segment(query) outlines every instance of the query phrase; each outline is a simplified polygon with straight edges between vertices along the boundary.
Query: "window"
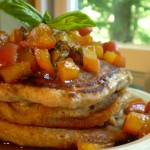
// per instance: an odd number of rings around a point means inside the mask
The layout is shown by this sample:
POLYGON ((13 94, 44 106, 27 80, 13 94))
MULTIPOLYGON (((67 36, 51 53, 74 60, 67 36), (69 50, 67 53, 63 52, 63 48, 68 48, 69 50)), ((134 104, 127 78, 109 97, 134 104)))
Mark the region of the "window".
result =
POLYGON ((150 3, 146 0, 103 0, 99 1, 95 0, 78 0, 78 5, 80 10, 85 13, 90 15, 95 21, 98 25, 99 29, 96 30, 97 35, 103 40, 115 39, 119 42, 123 43, 144 44, 149 44, 150 42, 150 21, 149 23, 150 17, 150 3))

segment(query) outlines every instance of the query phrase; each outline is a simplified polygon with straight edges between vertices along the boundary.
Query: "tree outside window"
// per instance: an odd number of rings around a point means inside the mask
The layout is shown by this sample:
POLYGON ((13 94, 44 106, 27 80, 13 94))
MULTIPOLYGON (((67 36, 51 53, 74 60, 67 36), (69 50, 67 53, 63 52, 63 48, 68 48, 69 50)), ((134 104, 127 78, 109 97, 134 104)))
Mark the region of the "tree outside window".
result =
POLYGON ((103 41, 109 40, 110 39, 114 39, 122 43, 146 44, 150 44, 150 1, 148 0, 79 0, 79 9, 87 14, 96 21, 98 28, 94 29, 96 36, 103 41))

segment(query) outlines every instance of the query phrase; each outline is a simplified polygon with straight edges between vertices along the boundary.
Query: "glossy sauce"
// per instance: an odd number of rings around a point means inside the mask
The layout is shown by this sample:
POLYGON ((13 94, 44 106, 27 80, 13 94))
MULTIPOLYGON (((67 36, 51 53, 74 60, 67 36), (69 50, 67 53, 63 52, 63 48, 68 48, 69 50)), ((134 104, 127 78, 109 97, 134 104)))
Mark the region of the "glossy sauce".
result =
POLYGON ((104 84, 108 84, 110 78, 115 74, 119 74, 120 69, 113 66, 105 62, 101 61, 101 71, 97 74, 87 72, 82 69, 80 71, 80 75, 78 79, 64 83, 60 82, 58 78, 54 79, 47 79, 43 77, 31 77, 27 79, 22 81, 22 84, 27 85, 43 87, 46 87, 58 89, 66 89, 73 88, 75 87, 83 90, 87 88, 88 87, 93 87, 97 85, 101 85, 100 87, 102 88, 106 85, 104 84))

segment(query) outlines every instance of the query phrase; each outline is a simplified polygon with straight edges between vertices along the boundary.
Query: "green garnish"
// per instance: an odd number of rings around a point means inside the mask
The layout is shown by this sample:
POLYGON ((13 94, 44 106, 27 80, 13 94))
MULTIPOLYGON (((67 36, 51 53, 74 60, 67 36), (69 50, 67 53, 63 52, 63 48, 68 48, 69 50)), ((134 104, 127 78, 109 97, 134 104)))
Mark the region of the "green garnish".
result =
POLYGON ((0 2, 0 10, 2 10, 8 14, 16 18, 28 26, 32 28, 43 22, 44 23, 48 25, 52 28, 54 28, 60 30, 68 31, 69 30, 75 30, 84 27, 91 27, 96 26, 95 22, 92 20, 85 14, 79 11, 69 12, 59 16, 52 20, 50 15, 48 11, 45 12, 44 16, 40 16, 42 15, 33 7, 27 3, 22 0, 2 0, 4 1, 0 2))
POLYGON ((43 18, 43 23, 48 24, 50 24, 52 20, 51 16, 47 10, 46 10, 44 15, 43 18))
POLYGON ((55 28, 61 30, 73 30, 78 29, 84 27, 91 27, 96 26, 95 22, 89 18, 90 17, 85 14, 79 11, 75 11, 73 12, 69 12, 57 17, 51 22, 50 27, 55 28))

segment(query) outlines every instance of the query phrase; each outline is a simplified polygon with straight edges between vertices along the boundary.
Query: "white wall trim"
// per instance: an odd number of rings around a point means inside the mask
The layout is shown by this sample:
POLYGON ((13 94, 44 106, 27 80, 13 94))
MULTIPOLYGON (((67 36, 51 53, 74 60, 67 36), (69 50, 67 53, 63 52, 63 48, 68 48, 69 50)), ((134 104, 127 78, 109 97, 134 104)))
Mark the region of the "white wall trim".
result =
POLYGON ((69 11, 73 11, 78 10, 78 0, 67 0, 67 9, 68 13, 69 11))

